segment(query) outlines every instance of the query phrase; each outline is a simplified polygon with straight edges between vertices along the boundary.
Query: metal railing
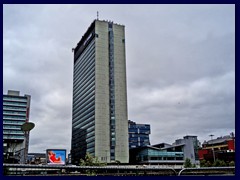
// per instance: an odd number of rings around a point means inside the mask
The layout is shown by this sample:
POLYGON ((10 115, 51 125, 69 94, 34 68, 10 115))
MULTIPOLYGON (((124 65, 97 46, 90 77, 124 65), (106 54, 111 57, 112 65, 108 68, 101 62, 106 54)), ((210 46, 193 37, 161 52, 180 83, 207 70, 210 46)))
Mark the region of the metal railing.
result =
POLYGON ((219 174, 223 175, 225 174, 226 175, 235 175, 235 167, 205 167, 203 168, 183 168, 183 169, 179 171, 178 176, 185 175, 221 175, 219 174))
POLYGON ((87 172, 93 172, 99 176, 185 176, 198 176, 205 175, 203 176, 220 175, 235 175, 235 167, 215 167, 193 168, 177 168, 165 167, 167 168, 152 166, 126 165, 122 165, 100 166, 91 166, 57 165, 40 165, 18 164, 3 164, 4 171, 4 175, 40 175, 42 176, 51 174, 54 175, 68 175, 72 174, 77 175, 86 175, 87 172))

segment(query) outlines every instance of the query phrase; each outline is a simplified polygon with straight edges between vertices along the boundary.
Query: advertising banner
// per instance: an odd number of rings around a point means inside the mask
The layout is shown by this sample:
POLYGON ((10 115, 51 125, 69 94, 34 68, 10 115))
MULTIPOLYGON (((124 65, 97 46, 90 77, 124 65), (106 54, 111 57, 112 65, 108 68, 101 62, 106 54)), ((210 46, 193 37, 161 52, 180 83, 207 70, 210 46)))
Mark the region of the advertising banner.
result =
POLYGON ((47 164, 50 165, 65 165, 66 163, 66 150, 64 149, 48 149, 46 150, 46 154, 47 164))

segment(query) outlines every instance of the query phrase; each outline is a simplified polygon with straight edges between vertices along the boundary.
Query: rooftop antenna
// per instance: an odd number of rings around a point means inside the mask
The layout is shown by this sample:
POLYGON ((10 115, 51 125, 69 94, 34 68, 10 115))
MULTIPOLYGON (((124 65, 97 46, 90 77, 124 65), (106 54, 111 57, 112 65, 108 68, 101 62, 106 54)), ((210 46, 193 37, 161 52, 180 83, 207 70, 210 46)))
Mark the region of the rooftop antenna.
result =
POLYGON ((97 21, 99 18, 99 12, 97 10, 97 21))

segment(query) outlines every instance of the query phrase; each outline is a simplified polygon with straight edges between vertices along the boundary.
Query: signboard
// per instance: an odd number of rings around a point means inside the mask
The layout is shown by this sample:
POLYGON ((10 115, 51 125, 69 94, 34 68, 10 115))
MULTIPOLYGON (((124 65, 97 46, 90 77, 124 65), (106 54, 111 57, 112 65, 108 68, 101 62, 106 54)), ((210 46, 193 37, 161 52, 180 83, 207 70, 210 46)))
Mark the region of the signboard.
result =
POLYGON ((66 163, 66 150, 64 149, 48 149, 46 150, 46 154, 47 164, 50 165, 65 165, 66 163))

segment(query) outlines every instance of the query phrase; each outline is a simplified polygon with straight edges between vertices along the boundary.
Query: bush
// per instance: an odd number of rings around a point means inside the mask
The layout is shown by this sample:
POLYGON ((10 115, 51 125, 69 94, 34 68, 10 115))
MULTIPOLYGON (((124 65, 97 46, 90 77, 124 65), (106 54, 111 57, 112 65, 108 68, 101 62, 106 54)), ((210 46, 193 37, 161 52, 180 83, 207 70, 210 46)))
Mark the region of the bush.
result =
POLYGON ((225 161, 217 159, 212 165, 214 167, 224 167, 228 165, 226 164, 225 161))
POLYGON ((232 160, 229 164, 229 166, 235 166, 235 162, 233 161, 232 160))
POLYGON ((184 168, 191 168, 192 166, 191 160, 188 158, 186 158, 184 164, 184 168))

